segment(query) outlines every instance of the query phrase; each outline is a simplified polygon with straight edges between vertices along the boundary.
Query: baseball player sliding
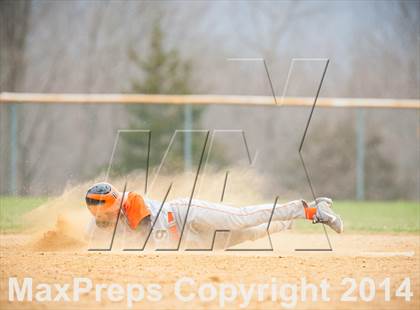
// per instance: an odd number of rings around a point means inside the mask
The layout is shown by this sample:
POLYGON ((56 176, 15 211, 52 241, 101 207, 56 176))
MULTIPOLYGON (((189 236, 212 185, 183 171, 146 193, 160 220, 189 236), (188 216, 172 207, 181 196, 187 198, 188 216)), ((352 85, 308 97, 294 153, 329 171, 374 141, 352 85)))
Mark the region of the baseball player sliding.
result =
POLYGON ((189 198, 177 199, 163 203, 152 200, 133 192, 122 193, 109 183, 102 182, 94 185, 88 189, 86 196, 87 207, 94 217, 91 222, 88 230, 92 236, 93 231, 113 230, 118 217, 118 231, 123 231, 144 240, 152 228, 148 242, 156 245, 178 242, 182 231, 184 229, 182 240, 186 240, 189 246, 210 247, 215 230, 223 230, 230 231, 229 237, 224 246, 229 247, 245 241, 258 239, 267 236, 267 228, 270 221, 270 232, 276 232, 289 228, 293 220, 298 219, 310 220, 314 223, 324 223, 338 233, 343 232, 343 221, 332 209, 332 200, 328 198, 319 198, 309 203, 304 200, 297 200, 282 204, 276 204, 273 211, 273 204, 265 204, 237 207, 200 200, 192 199, 188 213, 189 198), (185 218, 187 222, 183 226, 185 218))

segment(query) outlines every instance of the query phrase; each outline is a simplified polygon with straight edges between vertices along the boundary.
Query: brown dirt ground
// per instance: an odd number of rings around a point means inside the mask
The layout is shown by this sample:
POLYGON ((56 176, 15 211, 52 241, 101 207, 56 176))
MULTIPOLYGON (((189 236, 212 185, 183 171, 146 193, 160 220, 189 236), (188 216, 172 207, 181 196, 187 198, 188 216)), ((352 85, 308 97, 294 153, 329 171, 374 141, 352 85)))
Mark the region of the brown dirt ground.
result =
MULTIPOLYGON (((19 278, 32 277, 35 284, 42 282, 51 283, 71 283, 73 277, 88 277, 95 283, 118 283, 123 285, 127 283, 158 283, 162 286, 163 298, 160 302, 142 301, 134 304, 134 308, 151 309, 166 309, 170 308, 183 309, 213 309, 218 307, 218 301, 206 302, 194 301, 187 304, 177 300, 173 292, 174 283, 183 276, 192 277, 198 283, 211 282, 217 285, 221 283, 270 283, 274 276, 279 284, 284 282, 297 283, 304 275, 311 283, 318 283, 324 278, 330 282, 330 302, 299 302, 294 309, 420 309, 420 239, 419 235, 347 234, 330 236, 335 251, 329 252, 295 252, 294 248, 325 247, 326 241, 322 234, 298 234, 290 232, 283 232, 271 236, 275 250, 271 252, 211 252, 194 253, 188 252, 173 253, 163 252, 141 253, 115 251, 111 252, 88 252, 79 241, 52 233, 47 233, 34 241, 33 236, 23 235, 0 235, 1 283, 0 309, 97 309, 101 308, 112 309, 126 308, 126 302, 96 301, 93 291, 83 296, 79 302, 60 303, 8 302, 8 278, 14 276, 19 278), (346 289, 340 283, 343 277, 352 277, 359 281, 364 277, 372 277, 378 284, 386 277, 391 277, 392 293, 406 276, 411 278, 411 289, 414 295, 410 303, 391 295, 391 302, 385 302, 383 291, 379 290, 373 302, 340 302, 340 297, 346 289)), ((259 302, 255 296, 247 309, 280 309, 280 301, 272 302, 269 296, 259 302)), ((226 308, 238 308, 243 299, 238 298, 236 303, 227 303, 226 308)), ((267 240, 259 240, 254 245, 265 247, 267 240)))

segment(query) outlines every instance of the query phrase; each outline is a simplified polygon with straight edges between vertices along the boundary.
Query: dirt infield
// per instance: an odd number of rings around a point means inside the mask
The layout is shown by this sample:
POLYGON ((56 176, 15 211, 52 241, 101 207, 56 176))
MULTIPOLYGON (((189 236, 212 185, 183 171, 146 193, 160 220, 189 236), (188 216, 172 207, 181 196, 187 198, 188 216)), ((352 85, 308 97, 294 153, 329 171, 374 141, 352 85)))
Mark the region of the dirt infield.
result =
MULTIPOLYGON (((261 252, 203 252, 199 253, 183 252, 179 253, 155 252, 150 253, 114 251, 110 252, 88 252, 85 246, 71 240, 53 243, 47 241, 57 239, 57 235, 44 235, 41 239, 34 241, 32 236, 24 235, 1 235, 1 286, 0 309, 56 309, 60 307, 73 309, 126 308, 126 301, 113 302, 105 298, 96 302, 94 291, 81 296, 79 302, 48 302, 44 303, 8 301, 8 277, 16 277, 21 280, 25 277, 33 277, 34 284, 41 283, 72 283, 74 277, 89 277, 93 283, 117 283, 124 286, 128 283, 157 283, 161 285, 162 299, 158 302, 145 299, 134 304, 133 308, 151 309, 149 308, 168 309, 216 308, 220 305, 217 298, 208 302, 197 299, 187 303, 183 302, 176 298, 174 291, 175 282, 183 277, 192 277, 197 286, 185 288, 190 293, 202 283, 210 282, 216 287, 223 283, 245 284, 262 283, 272 284, 275 278, 276 283, 300 283, 301 277, 306 277, 308 282, 318 284, 323 279, 327 279, 331 287, 329 291, 330 302, 312 302, 310 298, 305 304, 298 300, 294 309, 418 309, 420 305, 419 294, 420 261, 420 240, 418 235, 331 235, 331 240, 334 248, 333 252, 295 252, 295 247, 326 247, 325 237, 319 234, 298 234, 290 232, 282 232, 272 236, 274 251, 261 252), (340 298, 350 285, 339 285, 344 277, 353 277, 358 284, 363 277, 371 277, 376 283, 376 296, 373 301, 341 302, 340 298), (410 277, 413 296, 410 302, 395 296, 395 290, 405 277, 410 277), (391 301, 384 301, 384 291, 378 288, 378 284, 388 276, 391 280, 391 301)), ((251 309, 278 309, 282 307, 279 301, 272 302, 270 295, 264 295, 260 300, 256 294, 246 308, 251 309)), ((238 308, 242 302, 240 297, 234 301, 225 303, 225 308, 238 308)), ((261 247, 267 246, 264 239, 253 245, 261 247)))

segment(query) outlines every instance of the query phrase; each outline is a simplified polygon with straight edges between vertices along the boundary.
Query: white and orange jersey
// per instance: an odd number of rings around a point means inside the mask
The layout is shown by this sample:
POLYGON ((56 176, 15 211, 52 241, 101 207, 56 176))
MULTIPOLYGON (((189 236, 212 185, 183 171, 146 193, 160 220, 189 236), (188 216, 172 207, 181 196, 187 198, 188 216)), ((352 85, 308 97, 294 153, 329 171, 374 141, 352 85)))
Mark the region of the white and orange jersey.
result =
POLYGON ((144 198, 140 195, 130 191, 124 199, 124 203, 121 207, 121 214, 117 223, 113 223, 109 226, 105 228, 97 227, 95 217, 89 222, 86 232, 86 238, 89 240, 103 240, 104 243, 112 237, 113 230, 117 224, 115 235, 118 240, 122 235, 124 239, 137 240, 140 242, 146 238, 151 230, 148 242, 155 244, 162 243, 172 244, 178 240, 181 227, 179 224, 180 217, 176 222, 176 217, 170 203, 165 203, 162 207, 162 203, 148 198, 144 198))
POLYGON ((144 198, 145 205, 150 212, 150 225, 153 226, 153 234, 154 238, 162 239, 163 238, 168 238, 173 241, 178 240, 180 232, 182 228, 182 223, 181 219, 170 203, 164 203, 162 206, 162 202, 146 198, 144 198))

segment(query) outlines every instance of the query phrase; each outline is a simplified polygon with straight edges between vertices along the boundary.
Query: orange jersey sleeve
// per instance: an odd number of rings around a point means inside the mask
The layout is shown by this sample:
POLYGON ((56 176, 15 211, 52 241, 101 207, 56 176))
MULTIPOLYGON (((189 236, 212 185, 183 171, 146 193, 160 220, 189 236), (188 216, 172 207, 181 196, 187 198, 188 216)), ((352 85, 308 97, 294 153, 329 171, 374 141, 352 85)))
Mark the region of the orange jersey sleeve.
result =
POLYGON ((146 206, 144 201, 142 197, 134 192, 129 192, 127 199, 123 206, 124 212, 128 220, 128 223, 131 229, 136 229, 140 222, 146 217, 150 215, 150 212, 146 206))

